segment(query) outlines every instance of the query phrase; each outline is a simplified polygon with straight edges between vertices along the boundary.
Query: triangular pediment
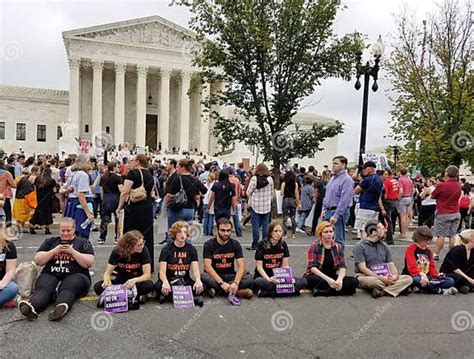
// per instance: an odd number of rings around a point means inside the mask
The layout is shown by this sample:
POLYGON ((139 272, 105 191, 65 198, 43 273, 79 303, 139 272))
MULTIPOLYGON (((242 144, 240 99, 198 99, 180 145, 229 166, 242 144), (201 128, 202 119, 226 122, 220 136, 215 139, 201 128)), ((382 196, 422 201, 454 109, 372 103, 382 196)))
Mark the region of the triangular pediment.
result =
POLYGON ((63 33, 63 38, 90 39, 96 41, 101 41, 111 43, 148 46, 160 48, 182 48, 186 42, 194 42, 194 33, 187 29, 158 16, 151 16, 151 17, 136 19, 69 31, 63 33))

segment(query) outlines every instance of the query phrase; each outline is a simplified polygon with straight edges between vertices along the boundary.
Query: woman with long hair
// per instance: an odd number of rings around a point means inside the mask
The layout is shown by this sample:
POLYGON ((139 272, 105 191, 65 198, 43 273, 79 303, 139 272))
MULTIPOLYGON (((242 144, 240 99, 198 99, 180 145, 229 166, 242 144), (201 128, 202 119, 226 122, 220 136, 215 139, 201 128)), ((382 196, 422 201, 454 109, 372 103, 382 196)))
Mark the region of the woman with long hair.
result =
POLYGON ((433 227, 436 209, 436 199, 431 198, 431 194, 435 189, 435 177, 427 179, 424 187, 420 194, 421 202, 420 211, 418 217, 418 227, 425 225, 429 227, 429 228, 433 227))
POLYGON ((118 218, 116 213, 119 203, 121 191, 123 187, 123 178, 115 173, 117 169, 117 163, 111 160, 108 164, 104 174, 100 179, 100 195, 102 199, 102 208, 100 228, 100 234, 98 244, 104 244, 107 236, 107 229, 112 220, 113 215, 115 222, 115 242, 118 238, 118 218))
POLYGON ((128 290, 136 285, 137 295, 141 302, 144 303, 147 294, 153 292, 153 283, 151 279, 151 260, 149 252, 145 245, 144 237, 139 231, 133 230, 126 233, 118 241, 109 258, 106 269, 103 275, 103 279, 94 285, 94 292, 100 296, 107 286, 113 284, 123 284, 128 290))
POLYGON ((213 234, 214 215, 215 215, 214 211, 214 207, 209 206, 209 202, 212 191, 211 190, 216 181, 218 176, 218 171, 213 171, 215 172, 210 172, 205 185, 207 189, 207 191, 203 198, 203 210, 204 214, 203 223, 203 234, 208 236, 212 236, 213 234))
POLYGON ((218 177, 218 181, 213 185, 211 189, 211 193, 209 201, 209 207, 215 206, 214 207, 215 218, 216 222, 221 218, 230 219, 231 215, 231 211, 236 205, 235 201, 233 201, 233 197, 236 195, 234 186, 229 180, 229 172, 225 169, 220 171, 218 177))
POLYGON ((15 199, 13 207, 12 215, 13 219, 17 221, 18 229, 23 232, 26 232, 25 223, 29 221, 31 217, 32 208, 29 207, 25 197, 29 194, 34 191, 33 185, 28 179, 30 176, 29 170, 25 167, 22 171, 22 176, 17 179, 17 186, 15 195, 15 199))
POLYGON ((289 219, 291 222, 291 228, 292 234, 291 238, 294 239, 296 230, 296 209, 300 206, 299 190, 299 186, 296 177, 295 173, 292 171, 287 171, 284 175, 281 187, 281 194, 283 198, 282 206, 283 214, 283 224, 284 236, 287 236, 288 227, 287 223, 289 219))
MULTIPOLYGON (((281 222, 273 221, 269 225, 267 238, 258 243, 255 255, 255 262, 256 266, 254 276, 254 292, 260 297, 275 297, 279 295, 276 291, 276 287, 277 281, 273 273, 273 268, 288 268, 290 255, 287 244, 282 238, 283 232, 283 226, 281 222)), ((301 282, 295 282, 294 278, 295 288, 295 295, 298 295, 302 287, 300 287, 301 282)))
POLYGON ((154 238, 153 223, 152 202, 154 182, 153 176, 148 169, 148 158, 143 154, 139 154, 130 158, 130 162, 131 168, 125 178, 118 205, 117 212, 124 210, 123 233, 133 230, 137 230, 144 235, 145 245, 148 249, 151 259, 151 271, 154 272, 154 238), (142 194, 139 196, 135 195, 142 194))
POLYGON ((5 305, 9 307, 15 306, 15 302, 12 302, 18 292, 19 288, 17 284, 13 280, 13 279, 17 264, 17 254, 15 245, 4 236, 4 232, 0 232, 0 307, 5 305))
POLYGON ((32 218, 30 221, 30 233, 35 234, 34 226, 45 226, 45 234, 47 235, 51 234, 49 227, 53 222, 53 196, 55 196, 56 188, 56 181, 52 177, 52 172, 50 168, 45 168, 40 176, 35 179, 34 185, 36 190, 37 200, 37 206, 32 218))
POLYGON ((316 230, 317 240, 312 243, 308 250, 308 264, 305 275, 299 281, 301 286, 309 289, 313 291, 313 296, 354 295, 358 284, 358 279, 351 276, 346 276, 346 268, 342 246, 334 240, 334 227, 330 222, 324 221, 318 225, 316 230))

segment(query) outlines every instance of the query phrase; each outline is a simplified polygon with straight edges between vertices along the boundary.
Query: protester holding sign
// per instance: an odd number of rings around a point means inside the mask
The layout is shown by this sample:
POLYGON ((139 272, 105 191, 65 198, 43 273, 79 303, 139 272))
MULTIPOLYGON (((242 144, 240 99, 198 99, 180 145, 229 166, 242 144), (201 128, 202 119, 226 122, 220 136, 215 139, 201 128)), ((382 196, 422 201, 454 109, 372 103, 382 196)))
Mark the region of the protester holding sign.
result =
POLYGON ((36 282, 34 292, 30 303, 22 300, 19 304, 20 312, 30 320, 35 320, 42 311, 54 300, 55 307, 49 314, 48 318, 52 321, 61 320, 72 307, 75 301, 88 292, 91 282, 89 271, 95 260, 94 251, 91 244, 87 239, 75 236, 75 222, 70 218, 62 218, 60 224, 60 237, 47 238, 41 245, 34 259, 36 265, 45 266, 36 282))
POLYGON ((249 299, 254 295, 251 289, 253 285, 253 280, 250 274, 246 273, 241 244, 236 240, 231 238, 232 228, 231 222, 225 218, 221 218, 217 223, 217 237, 210 239, 204 243, 203 251, 204 265, 205 272, 201 275, 206 291, 211 298, 218 294, 226 295, 230 294, 249 299), (235 271, 234 262, 236 262, 238 268, 237 272, 235 271))
POLYGON ((453 295, 459 293, 454 286, 454 279, 438 272, 434 261, 433 254, 427 245, 433 238, 433 234, 427 226, 417 227, 413 234, 413 241, 416 242, 406 248, 405 257, 405 265, 403 273, 413 277, 413 284, 417 287, 424 290, 426 293, 435 294, 453 295))
MULTIPOLYGON (((255 255, 256 267, 254 277, 254 292, 257 293, 258 297, 273 297, 278 296, 277 289, 278 282, 273 269, 280 268, 289 268, 289 263, 288 259, 290 255, 287 244, 282 238, 283 232, 283 227, 281 223, 274 221, 269 224, 267 239, 259 242, 257 248, 255 255)), ((297 286, 293 287, 295 280, 291 277, 291 285, 293 288, 292 292, 298 295, 301 287, 297 286)))
POLYGON ((101 295, 105 288, 109 285, 124 284, 125 288, 130 289, 136 286, 138 296, 141 302, 144 302, 147 294, 153 292, 153 283, 151 279, 151 260, 149 252, 145 246, 144 237, 139 231, 134 230, 126 233, 118 240, 117 244, 110 255, 106 269, 103 275, 103 280, 98 282, 94 286, 94 290, 96 294, 101 295), (114 274, 115 278, 111 279, 114 274))
POLYGON ((394 297, 396 297, 412 284, 412 278, 407 275, 399 275, 389 246, 385 242, 381 241, 385 234, 385 228, 383 224, 375 220, 367 221, 364 229, 369 237, 357 243, 353 251, 355 263, 355 270, 359 283, 359 287, 363 289, 370 290, 373 298, 377 298, 382 296, 386 293, 394 297))
POLYGON ((329 221, 323 221, 317 226, 316 233, 318 239, 311 244, 308 251, 308 266, 305 275, 297 283, 298 286, 305 287, 313 291, 313 296, 354 295, 359 282, 356 277, 346 276, 346 268, 342 245, 334 241, 334 227, 329 221))
POLYGON ((203 306, 203 299, 201 295, 203 291, 203 285, 201 281, 200 274, 197 250, 192 244, 187 241, 189 237, 189 225, 183 221, 177 221, 172 226, 167 233, 174 241, 163 247, 159 259, 159 279, 155 284, 155 289, 159 296, 159 301, 161 304, 172 298, 172 286, 191 286, 193 290, 195 306, 203 306), (190 271, 192 271, 194 281, 190 275, 190 271))

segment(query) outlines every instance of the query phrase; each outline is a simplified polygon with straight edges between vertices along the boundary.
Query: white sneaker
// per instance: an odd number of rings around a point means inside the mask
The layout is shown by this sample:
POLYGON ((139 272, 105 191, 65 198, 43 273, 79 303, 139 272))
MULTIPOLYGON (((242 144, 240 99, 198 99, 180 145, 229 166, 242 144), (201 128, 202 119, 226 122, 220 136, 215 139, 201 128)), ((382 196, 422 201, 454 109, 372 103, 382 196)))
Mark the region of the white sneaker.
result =
POLYGON ((455 287, 451 287, 451 288, 442 289, 442 294, 445 295, 455 295, 459 292, 458 291, 455 287))
POLYGON ((307 233, 303 230, 299 228, 296 228, 296 232, 298 233, 302 233, 306 234, 307 233))

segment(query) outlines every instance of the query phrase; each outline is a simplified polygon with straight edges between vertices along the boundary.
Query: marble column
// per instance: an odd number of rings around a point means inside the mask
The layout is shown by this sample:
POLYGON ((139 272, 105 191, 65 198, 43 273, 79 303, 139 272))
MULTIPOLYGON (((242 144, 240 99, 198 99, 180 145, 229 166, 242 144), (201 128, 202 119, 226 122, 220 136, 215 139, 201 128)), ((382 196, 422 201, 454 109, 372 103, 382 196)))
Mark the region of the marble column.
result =
MULTIPOLYGON (((227 83, 221 82, 217 82, 212 85, 212 90, 214 94, 219 94, 225 92, 227 88, 227 83)), ((219 148, 217 147, 219 147, 217 139, 214 135, 210 135, 210 142, 209 140, 210 146, 209 151, 211 155, 213 155, 218 152, 219 148)), ((214 105, 211 111, 214 110, 220 114, 221 115, 225 115, 225 107, 218 104, 214 105)), ((215 125, 215 119, 210 119, 210 134, 213 130, 215 125)))
POLYGON ((158 133, 158 140, 157 145, 161 142, 162 151, 169 149, 169 137, 170 103, 170 82, 171 70, 168 68, 161 68, 160 74, 161 78, 160 80, 159 101, 159 117, 158 122, 159 126, 158 133))
POLYGON ((145 146, 146 138, 146 83, 148 70, 148 66, 144 65, 137 65, 137 82, 136 105, 136 138, 135 142, 137 146, 145 146))
POLYGON ((99 60, 92 61, 93 73, 93 80, 92 103, 92 140, 95 144, 96 138, 102 138, 102 86, 102 78, 103 68, 104 62, 99 60))
POLYGON ((68 59, 70 71, 69 106, 69 122, 77 126, 77 132, 74 137, 79 137, 80 132, 79 128, 80 122, 80 86, 80 58, 70 58, 68 59))
POLYGON ((190 122, 190 99, 188 93, 190 89, 191 76, 191 72, 186 71, 182 70, 180 74, 181 79, 180 108, 180 123, 179 130, 180 134, 179 139, 180 137, 179 145, 181 150, 189 150, 189 144, 190 122))
POLYGON ((114 126, 114 143, 117 147, 120 144, 124 143, 124 124, 125 102, 125 80, 126 64, 122 63, 115 63, 115 103, 114 126))
POLYGON ((207 109, 202 102, 207 100, 209 96, 210 92, 210 83, 203 83, 201 89, 201 93, 200 116, 200 137, 199 146, 198 150, 204 154, 210 153, 209 152, 210 128, 210 115, 209 111, 204 111, 207 109))

